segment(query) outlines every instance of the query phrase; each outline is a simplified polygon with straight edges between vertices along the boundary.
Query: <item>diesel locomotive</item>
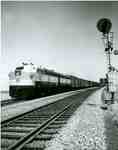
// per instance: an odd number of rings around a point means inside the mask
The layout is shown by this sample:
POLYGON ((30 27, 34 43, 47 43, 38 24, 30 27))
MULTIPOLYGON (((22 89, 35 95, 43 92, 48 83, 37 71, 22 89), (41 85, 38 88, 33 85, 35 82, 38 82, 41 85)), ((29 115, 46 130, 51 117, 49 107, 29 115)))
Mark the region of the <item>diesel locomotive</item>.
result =
POLYGON ((22 63, 22 65, 18 67, 15 68, 15 70, 9 73, 9 78, 10 82, 9 89, 9 94, 11 97, 18 98, 37 98, 37 97, 49 95, 67 91, 85 88, 90 87, 96 86, 100 85, 96 82, 86 80, 70 75, 66 75, 59 73, 55 72, 55 71, 43 68, 36 67, 34 64, 30 63, 22 63))

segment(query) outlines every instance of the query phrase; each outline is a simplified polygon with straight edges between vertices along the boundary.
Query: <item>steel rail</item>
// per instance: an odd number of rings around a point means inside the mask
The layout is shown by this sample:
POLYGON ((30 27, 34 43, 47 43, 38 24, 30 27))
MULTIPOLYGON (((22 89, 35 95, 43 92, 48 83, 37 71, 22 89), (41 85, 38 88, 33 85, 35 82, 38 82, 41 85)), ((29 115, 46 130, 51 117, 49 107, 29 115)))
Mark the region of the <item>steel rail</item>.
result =
POLYGON ((22 99, 12 98, 10 99, 9 99, 1 101, 1 105, 2 107, 16 103, 20 103, 21 102, 26 101, 26 99, 22 99))
POLYGON ((15 103, 15 100, 17 99, 5 99, 7 100, 3 100, 2 99, 1 104, 2 107, 7 105, 15 103))
POLYGON ((73 103, 72 103, 70 104, 69 104, 62 110, 56 114, 51 117, 51 118, 46 121, 40 126, 35 129, 25 136, 18 141, 14 144, 9 147, 8 150, 19 150, 26 144, 31 141, 34 137, 40 133, 46 128, 53 122, 58 118, 71 106, 72 106, 73 103))

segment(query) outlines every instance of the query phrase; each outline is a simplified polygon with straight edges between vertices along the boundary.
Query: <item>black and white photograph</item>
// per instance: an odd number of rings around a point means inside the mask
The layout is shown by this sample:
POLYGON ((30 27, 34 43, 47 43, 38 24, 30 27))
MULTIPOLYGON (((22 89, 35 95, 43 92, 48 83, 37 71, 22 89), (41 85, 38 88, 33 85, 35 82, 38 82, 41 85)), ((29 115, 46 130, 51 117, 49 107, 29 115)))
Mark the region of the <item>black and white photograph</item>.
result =
POLYGON ((0 61, 1 71, 0 75, 1 119, 1 150, 118 150, 118 1, 49 1, 17 0, 9 1, 3 0, 1 3, 1 52, 0 61))

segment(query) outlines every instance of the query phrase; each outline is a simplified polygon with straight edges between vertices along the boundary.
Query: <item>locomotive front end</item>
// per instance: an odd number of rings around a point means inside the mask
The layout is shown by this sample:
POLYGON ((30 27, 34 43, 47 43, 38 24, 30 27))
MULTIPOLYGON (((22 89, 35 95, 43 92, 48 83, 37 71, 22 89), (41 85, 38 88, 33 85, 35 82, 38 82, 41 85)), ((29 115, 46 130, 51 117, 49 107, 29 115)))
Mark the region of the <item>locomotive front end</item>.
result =
POLYGON ((22 66, 18 67, 16 67, 16 69, 14 71, 9 73, 9 78, 10 82, 9 89, 9 94, 11 97, 18 98, 29 98, 34 96, 35 82, 35 71, 36 71, 35 67, 31 64, 30 65, 28 64, 23 63, 22 66))

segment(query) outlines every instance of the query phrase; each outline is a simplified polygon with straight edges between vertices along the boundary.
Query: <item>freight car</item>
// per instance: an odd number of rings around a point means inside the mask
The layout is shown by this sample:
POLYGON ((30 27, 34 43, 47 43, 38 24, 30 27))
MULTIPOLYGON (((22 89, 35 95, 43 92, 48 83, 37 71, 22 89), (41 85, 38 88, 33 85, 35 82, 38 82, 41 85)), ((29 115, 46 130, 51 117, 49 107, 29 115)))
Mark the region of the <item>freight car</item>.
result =
POLYGON ((47 70, 49 69, 35 67, 32 63, 21 63, 23 64, 19 67, 16 67, 15 70, 9 73, 9 78, 10 82, 9 89, 9 94, 11 97, 20 98, 35 98, 37 97, 49 95, 61 92, 79 89, 85 88, 87 87, 98 86, 98 83, 96 82, 85 80, 74 76, 61 74, 62 73, 58 73, 52 70, 47 70))

